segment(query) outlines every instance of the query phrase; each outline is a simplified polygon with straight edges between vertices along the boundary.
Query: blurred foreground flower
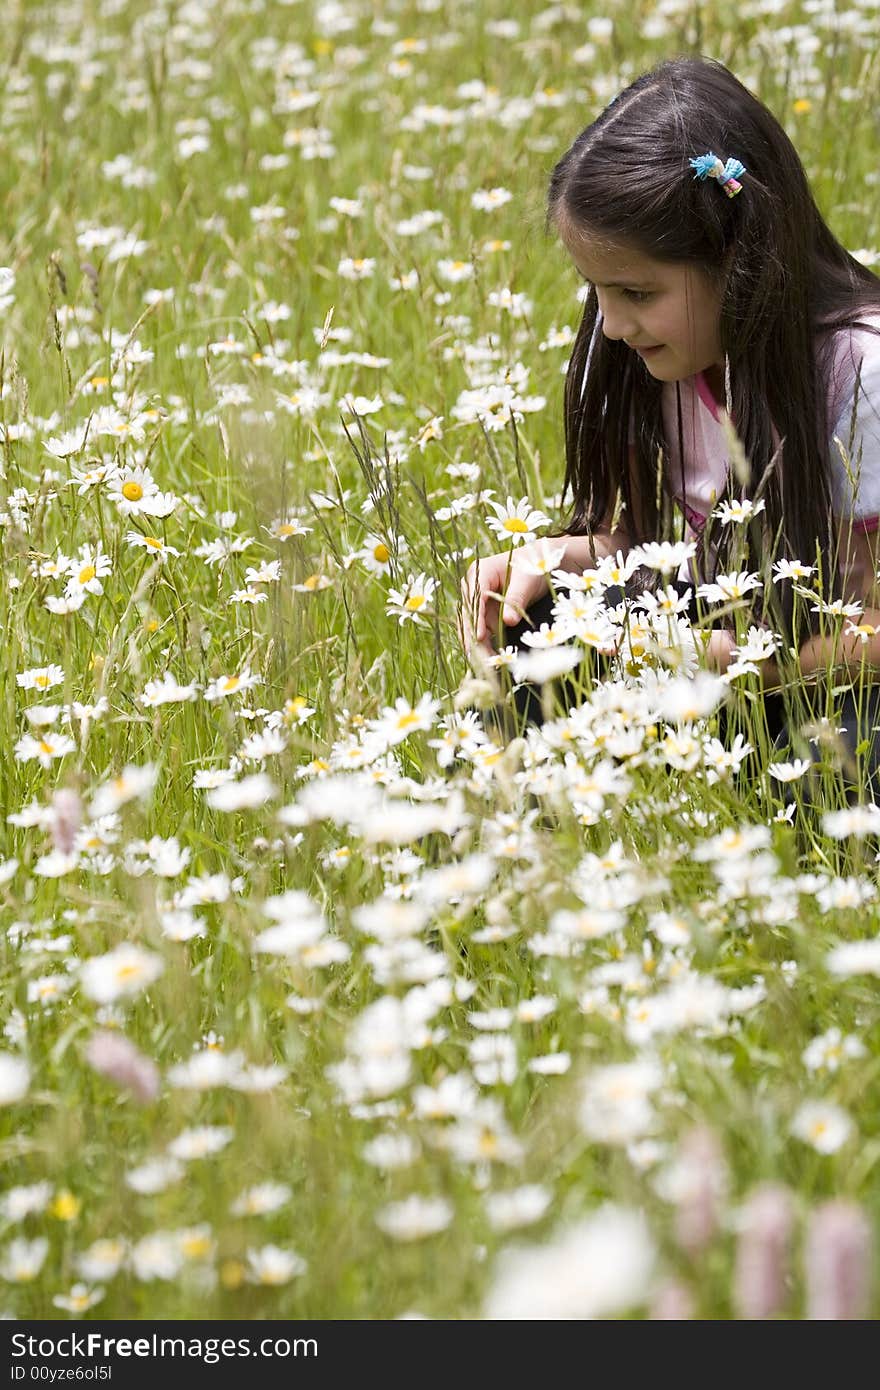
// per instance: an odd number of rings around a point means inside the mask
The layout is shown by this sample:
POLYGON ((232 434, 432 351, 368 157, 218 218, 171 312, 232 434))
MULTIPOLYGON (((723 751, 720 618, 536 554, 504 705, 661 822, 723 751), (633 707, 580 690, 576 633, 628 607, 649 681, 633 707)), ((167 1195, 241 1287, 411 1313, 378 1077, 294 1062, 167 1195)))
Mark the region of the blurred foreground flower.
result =
POLYGON ((825 1202, 812 1216, 807 1235, 805 1254, 807 1300, 806 1317, 813 1320, 860 1320, 869 1316, 873 1259, 873 1241, 871 1224, 867 1216, 857 1204, 843 1199, 825 1202))
POLYGON ((515 1247, 501 1252, 498 1275, 488 1297, 484 1312, 487 1318, 512 1320, 604 1318, 643 1305, 649 1295, 655 1256, 654 1246, 641 1213, 608 1203, 576 1225, 561 1232, 554 1241, 542 1247, 515 1247))
POLYGON ((30 1078, 30 1071, 27 1063, 24 1059, 8 1053, 0 1053, 0 1105, 13 1103, 23 1098, 27 1091, 30 1078))
POLYGON ((163 963, 160 957, 133 944, 125 943, 107 954, 86 960, 81 969, 82 989, 87 996, 99 1003, 106 1004, 134 994, 154 981, 163 970, 163 963))
POLYGON ((89 808, 91 816, 96 819, 114 813, 131 800, 136 798, 146 800, 154 788, 158 775, 158 770, 154 764, 149 763, 142 766, 127 765, 120 774, 99 786, 93 797, 89 808))
POLYGON ((83 1283, 75 1283, 67 1295, 57 1295, 52 1298, 53 1305, 73 1315, 78 1315, 84 1313, 101 1301, 106 1291, 101 1287, 91 1289, 83 1283))
POLYGON ((142 1053, 124 1036, 108 1031, 101 1031, 92 1035, 86 1049, 87 1062, 97 1071, 130 1092, 137 1100, 146 1103, 156 1098, 160 1087, 159 1073, 154 1063, 142 1053))
POLYGON ((13 1240, 6 1248, 0 1260, 0 1276, 11 1283, 29 1283, 37 1277, 45 1260, 49 1247, 49 1242, 44 1236, 31 1240, 20 1237, 13 1240))
POLYGON ((790 1281, 789 1261, 794 1222, 794 1205, 791 1193, 783 1185, 767 1183, 753 1191, 741 1208, 737 1218, 738 1235, 734 1280, 733 1299, 738 1315, 746 1319, 764 1319, 777 1316, 783 1312, 790 1281))
POLYGON ((453 1209, 450 1203, 442 1198, 429 1198, 414 1194, 402 1201, 390 1204, 376 1214, 376 1222, 384 1232, 395 1240, 404 1242, 416 1240, 438 1233, 446 1228, 452 1221, 453 1209))
POLYGON ((266 1286, 276 1286, 287 1282, 292 1278, 305 1272, 307 1267, 306 1261, 294 1252, 285 1250, 271 1244, 256 1250, 251 1250, 247 1252, 249 1282, 266 1286))

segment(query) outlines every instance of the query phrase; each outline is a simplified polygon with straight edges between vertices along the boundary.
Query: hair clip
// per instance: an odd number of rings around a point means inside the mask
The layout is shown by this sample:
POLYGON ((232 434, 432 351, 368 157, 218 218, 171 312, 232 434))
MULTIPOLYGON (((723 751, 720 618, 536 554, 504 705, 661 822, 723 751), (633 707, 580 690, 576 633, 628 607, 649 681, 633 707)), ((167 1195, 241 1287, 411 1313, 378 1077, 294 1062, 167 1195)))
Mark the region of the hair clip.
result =
POLYGON ((725 163, 711 151, 698 157, 690 159, 689 164, 696 170, 695 177, 704 180, 709 177, 715 179, 729 197, 733 197, 742 190, 742 185, 738 181, 739 176, 746 172, 745 166, 737 159, 731 157, 725 163))

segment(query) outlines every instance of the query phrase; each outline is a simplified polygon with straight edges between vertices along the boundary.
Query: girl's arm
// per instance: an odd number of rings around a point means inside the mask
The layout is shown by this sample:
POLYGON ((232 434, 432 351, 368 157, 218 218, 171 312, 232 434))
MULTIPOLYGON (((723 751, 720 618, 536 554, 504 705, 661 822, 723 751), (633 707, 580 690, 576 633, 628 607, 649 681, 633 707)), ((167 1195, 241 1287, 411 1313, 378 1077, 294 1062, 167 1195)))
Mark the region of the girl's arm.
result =
MULTIPOLYGON (((853 528, 848 521, 841 542, 846 558, 846 587, 853 600, 863 604, 862 616, 849 620, 831 619, 836 625, 836 631, 813 635, 804 642, 799 651, 799 674, 807 681, 834 673, 844 678, 862 673, 874 673, 875 679, 880 680, 880 580, 877 575, 880 564, 880 532, 869 533, 853 528)), ((725 671, 730 660, 729 633, 712 632, 708 652, 709 665, 720 671, 725 671)), ((778 687, 782 679, 776 659, 771 657, 760 663, 762 682, 766 688, 778 687)))
POLYGON ((841 539, 842 553, 847 556, 846 589, 863 607, 862 616, 844 622, 834 633, 818 634, 808 639, 800 649, 800 669, 804 677, 833 670, 843 675, 855 675, 863 671, 880 674, 880 581, 877 576, 880 559, 880 532, 866 533, 846 522, 846 530, 841 539))
POLYGON ((565 553, 558 567, 563 570, 580 572, 593 567, 595 563, 608 556, 616 555, 620 551, 626 554, 633 544, 631 536, 627 528, 620 526, 612 529, 608 525, 594 529, 591 535, 567 535, 548 537, 551 544, 565 544, 565 553))

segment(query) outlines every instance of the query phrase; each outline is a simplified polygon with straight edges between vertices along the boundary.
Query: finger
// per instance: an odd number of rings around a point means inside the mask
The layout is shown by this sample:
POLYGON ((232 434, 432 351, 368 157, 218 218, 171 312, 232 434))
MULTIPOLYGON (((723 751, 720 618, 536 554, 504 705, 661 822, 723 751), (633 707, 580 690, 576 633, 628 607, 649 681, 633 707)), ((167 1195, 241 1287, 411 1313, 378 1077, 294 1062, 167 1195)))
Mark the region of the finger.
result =
POLYGON ((524 603, 524 596, 515 590, 510 590, 506 595, 501 616, 505 626, 512 626, 516 625, 527 617, 527 613, 524 603))

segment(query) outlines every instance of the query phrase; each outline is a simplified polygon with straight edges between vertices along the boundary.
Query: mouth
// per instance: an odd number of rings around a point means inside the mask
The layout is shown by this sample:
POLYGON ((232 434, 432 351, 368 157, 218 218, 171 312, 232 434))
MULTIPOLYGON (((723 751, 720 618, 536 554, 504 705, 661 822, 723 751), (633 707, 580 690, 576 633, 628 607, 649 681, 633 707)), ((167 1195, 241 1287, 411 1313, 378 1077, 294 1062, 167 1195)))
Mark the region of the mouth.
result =
POLYGON ((634 346, 634 350, 642 356, 648 356, 662 350, 663 345, 656 345, 652 346, 646 346, 642 347, 638 346, 634 346))

